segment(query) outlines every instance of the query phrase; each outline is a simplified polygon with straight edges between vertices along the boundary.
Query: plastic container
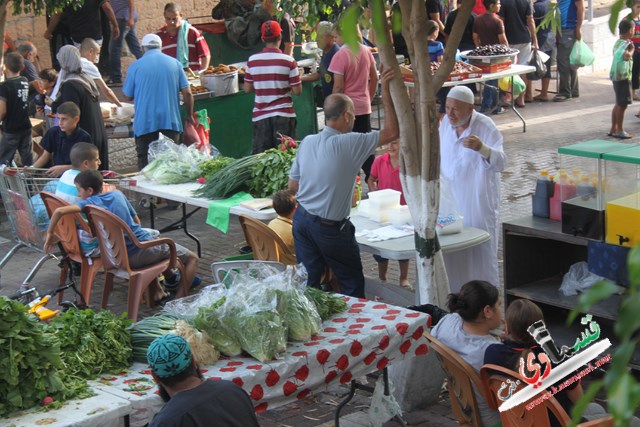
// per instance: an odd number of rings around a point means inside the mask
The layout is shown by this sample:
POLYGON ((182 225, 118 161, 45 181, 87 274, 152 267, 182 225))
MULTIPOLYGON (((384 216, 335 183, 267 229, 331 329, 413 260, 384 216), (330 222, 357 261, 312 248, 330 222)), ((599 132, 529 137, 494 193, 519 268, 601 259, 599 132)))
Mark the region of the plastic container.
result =
POLYGON ((200 78, 202 86, 213 92, 214 96, 222 96, 236 93, 239 91, 238 76, 237 70, 228 73, 218 74, 202 74, 200 78))
POLYGON ((397 205, 399 205, 400 201, 401 192, 395 190, 389 189, 383 189, 385 190, 372 191, 367 194, 369 198, 372 206, 375 205, 381 207, 391 207, 397 205))
POLYGON ((532 196, 532 215, 549 219, 550 213, 550 199, 554 194, 554 182, 548 170, 541 170, 538 178, 536 181, 536 185, 535 192, 532 196))
POLYGON ((389 219, 392 225, 399 228, 408 225, 413 225, 412 218, 408 206, 404 205, 399 205, 388 210, 389 219))
POLYGON ((632 247, 640 243, 640 146, 634 146, 623 150, 605 154, 603 158, 605 163, 606 185, 605 201, 606 211, 606 242, 611 244, 632 247))
POLYGON ((569 178, 565 171, 558 174, 558 178, 554 186, 554 194, 550 201, 550 219, 557 221, 562 221, 562 201, 576 196, 576 186, 569 178))
POLYGON ((561 206, 560 210, 562 225, 562 232, 577 236, 581 236, 601 241, 605 235, 605 202, 607 198, 605 184, 611 175, 606 173, 604 156, 628 149, 631 144, 600 140, 593 140, 558 148, 561 166, 566 172, 568 179, 574 183, 574 188, 569 187, 560 187, 567 194, 561 194, 560 200, 561 206))

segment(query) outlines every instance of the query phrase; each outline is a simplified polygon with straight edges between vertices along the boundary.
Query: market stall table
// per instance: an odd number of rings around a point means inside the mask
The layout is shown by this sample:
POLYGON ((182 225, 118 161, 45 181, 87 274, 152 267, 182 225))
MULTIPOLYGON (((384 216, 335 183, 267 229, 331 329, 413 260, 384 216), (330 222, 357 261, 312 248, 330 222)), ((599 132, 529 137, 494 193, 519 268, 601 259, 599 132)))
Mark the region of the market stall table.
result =
MULTIPOLYGON (((193 196, 193 191, 201 187, 201 184, 195 183, 190 183, 166 185, 158 184, 151 182, 141 175, 138 175, 121 181, 120 187, 125 190, 173 201, 181 204, 182 214, 180 219, 160 230, 162 232, 172 231, 182 229, 186 235, 196 242, 198 256, 201 256, 201 244, 198 238, 188 231, 188 220, 191 216, 202 208, 208 208, 212 200, 193 196), (192 211, 187 212, 187 205, 195 207, 192 211)), ((270 208, 257 211, 256 210, 248 209, 238 205, 230 208, 230 214, 237 216, 243 214, 262 221, 269 221, 277 216, 274 210, 270 208)), ((155 229, 154 208, 153 204, 150 204, 150 227, 155 229)))
MULTIPOLYGON (((517 75, 527 74, 535 71, 535 67, 527 65, 514 64, 505 70, 493 73, 484 74, 480 77, 454 81, 448 81, 443 84, 443 87, 450 87, 475 83, 479 83, 483 84, 488 81, 497 80, 504 77, 508 77, 512 78, 517 75)), ((526 132, 526 121, 517 109, 515 103, 515 98, 513 95, 513 84, 510 84, 510 90, 511 98, 510 107, 523 123, 523 132, 526 132)), ((414 82, 405 82, 406 87, 414 87, 414 82)))
MULTIPOLYGON (((251 397, 256 412, 262 412, 303 399, 310 394, 338 384, 352 384, 353 380, 368 374, 384 370, 390 364, 426 354, 428 350, 426 339, 422 335, 429 325, 429 315, 382 303, 346 297, 349 311, 334 316, 324 322, 320 333, 307 342, 289 342, 286 353, 278 360, 262 363, 251 357, 237 357, 220 360, 213 365, 200 367, 206 378, 230 380, 242 387, 251 397)), ((140 426, 151 420, 154 414, 160 410, 162 402, 155 390, 148 366, 136 362, 126 374, 90 382, 98 390, 129 400, 132 405, 131 426, 140 426)))
POLYGON ((84 399, 71 400, 64 403, 61 408, 47 411, 39 411, 35 408, 11 414, 8 418, 0 420, 0 427, 30 427, 40 425, 46 425, 52 427, 65 427, 69 426, 80 427, 123 427, 128 425, 128 418, 133 409, 131 403, 127 400, 110 393, 94 389, 95 396, 84 399))

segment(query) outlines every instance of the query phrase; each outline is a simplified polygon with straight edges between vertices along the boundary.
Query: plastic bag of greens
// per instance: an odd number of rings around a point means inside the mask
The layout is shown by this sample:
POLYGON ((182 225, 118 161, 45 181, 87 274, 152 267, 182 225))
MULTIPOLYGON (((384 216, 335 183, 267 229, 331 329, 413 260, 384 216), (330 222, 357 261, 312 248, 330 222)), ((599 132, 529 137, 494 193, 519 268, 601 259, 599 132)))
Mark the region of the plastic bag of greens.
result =
POLYGON ((280 274, 283 276, 282 282, 284 286, 285 310, 283 314, 288 330, 288 338, 293 341, 308 341, 314 335, 320 331, 322 321, 315 304, 305 294, 307 273, 303 266, 299 265, 298 267, 288 266, 286 271, 280 274))
POLYGON ((284 287, 281 274, 269 275, 268 271, 257 268, 240 271, 234 279, 228 293, 224 308, 224 322, 238 339, 243 350, 262 362, 267 362, 286 350, 287 330, 283 315, 286 311, 286 300, 284 296, 284 287))
POLYGON ((159 139, 150 144, 148 152, 149 163, 141 172, 148 179, 161 184, 176 184, 190 182, 194 182, 201 174, 198 164, 211 157, 198 151, 195 146, 187 147, 183 145, 177 145, 171 139, 160 133, 159 139))
POLYGON ((226 287, 220 284, 213 284, 203 288, 196 294, 170 301, 163 306, 163 311, 173 315, 188 322, 193 323, 199 312, 199 308, 208 308, 226 295, 226 287))
POLYGON ((593 64, 595 60, 595 55, 583 40, 576 40, 571 50, 570 55, 570 64, 572 69, 576 69, 585 66, 589 66, 593 64))
POLYGON ((239 340, 237 338, 234 331, 230 328, 224 318, 224 305, 226 301, 226 297, 219 298, 219 300, 207 307, 199 307, 198 314, 194 320, 194 326, 198 329, 208 334, 215 348, 222 353, 231 357, 239 355, 242 351, 239 340))

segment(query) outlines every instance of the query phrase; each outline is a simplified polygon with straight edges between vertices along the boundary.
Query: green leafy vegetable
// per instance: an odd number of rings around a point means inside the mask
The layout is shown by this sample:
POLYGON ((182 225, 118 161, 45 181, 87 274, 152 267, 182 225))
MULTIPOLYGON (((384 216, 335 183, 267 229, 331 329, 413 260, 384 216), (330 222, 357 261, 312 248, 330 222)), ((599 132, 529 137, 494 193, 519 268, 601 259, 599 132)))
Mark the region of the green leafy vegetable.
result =
POLYGON ((286 300, 286 309, 284 313, 284 317, 288 330, 288 339, 295 341, 306 341, 319 332, 322 321, 314 303, 311 302, 303 292, 294 287, 291 287, 284 292, 284 297, 286 300))
POLYGON ((73 375, 89 379, 106 372, 119 372, 129 367, 132 355, 130 335, 126 328, 131 322, 124 313, 119 317, 106 310, 95 313, 90 310, 81 310, 71 309, 62 315, 53 319, 49 324, 45 326, 48 331, 57 336, 61 343, 62 359, 65 366, 65 371, 73 375))
POLYGON ((198 165, 211 157, 200 152, 194 148, 184 146, 180 146, 169 141, 161 141, 156 143, 152 143, 152 150, 155 150, 155 157, 141 172, 145 177, 160 184, 177 184, 181 183, 192 182, 202 175, 198 165))
POLYGON ((158 337, 166 334, 175 329, 175 325, 178 317, 168 314, 158 314, 140 320, 128 328, 131 335, 131 339, 133 355, 133 360, 137 362, 147 363, 147 350, 152 341, 158 337))
POLYGON ((347 309, 347 304, 344 299, 318 289, 311 287, 306 287, 305 294, 315 305, 322 320, 323 321, 329 319, 332 315, 343 312, 347 309))
POLYGON ((203 307, 199 308, 197 317, 194 321, 194 325, 200 330, 208 334, 215 348, 224 354, 231 357, 239 355, 242 350, 240 344, 226 324, 222 316, 222 312, 221 308, 227 297, 222 297, 209 307, 203 307))
POLYGON ((235 159, 228 157, 220 156, 215 158, 203 161, 198 166, 201 172, 201 176, 205 178, 209 178, 214 175, 223 168, 233 161, 235 159))
POLYGON ((286 189, 288 185, 289 174, 296 150, 292 149, 280 150, 282 149, 270 149, 264 152, 259 162, 252 168, 251 175, 251 179, 249 182, 249 190, 252 195, 256 197, 272 197, 273 194, 280 190, 286 189))
POLYGON ((228 197, 242 190, 247 188, 253 167, 259 162, 262 155, 262 153, 234 160, 209 178, 203 186, 193 192, 196 197, 200 197, 212 200, 224 198, 228 197))
POLYGON ((46 332, 44 327, 32 316, 27 315, 27 307, 15 301, 0 296, 0 418, 19 409, 26 409, 38 404, 47 396, 51 396, 54 400, 59 402, 72 398, 84 398, 92 395, 86 382, 65 371, 61 355, 60 341, 53 335, 46 332))

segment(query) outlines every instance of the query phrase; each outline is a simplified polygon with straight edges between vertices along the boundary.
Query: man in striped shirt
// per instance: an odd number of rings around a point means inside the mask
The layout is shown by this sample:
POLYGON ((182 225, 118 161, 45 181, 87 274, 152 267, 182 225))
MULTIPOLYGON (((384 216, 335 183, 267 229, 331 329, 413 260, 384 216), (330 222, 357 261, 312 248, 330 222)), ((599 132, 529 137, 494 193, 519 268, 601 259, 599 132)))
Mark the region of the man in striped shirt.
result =
POLYGON ((255 102, 252 116, 253 126, 253 154, 259 153, 278 146, 279 134, 295 137, 296 125, 296 119, 291 92, 299 96, 302 90, 300 77, 296 61, 290 56, 283 53, 278 47, 281 43, 282 31, 278 22, 271 20, 263 23, 261 30, 262 39, 267 45, 262 51, 250 57, 244 79, 244 90, 247 94, 255 91, 255 102))
POLYGON ((204 70, 209 66, 211 56, 208 45, 201 33, 184 19, 181 13, 181 7, 175 3, 166 3, 164 10, 164 17, 166 24, 156 34, 162 39, 162 52, 167 55, 177 59, 181 64, 184 70, 188 68, 195 71, 204 70))

